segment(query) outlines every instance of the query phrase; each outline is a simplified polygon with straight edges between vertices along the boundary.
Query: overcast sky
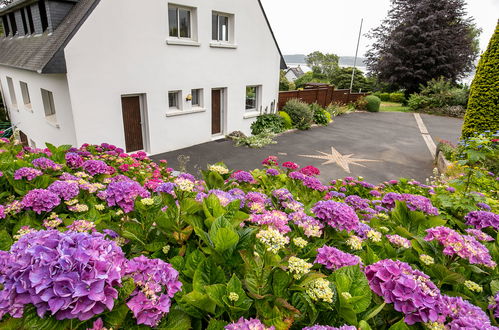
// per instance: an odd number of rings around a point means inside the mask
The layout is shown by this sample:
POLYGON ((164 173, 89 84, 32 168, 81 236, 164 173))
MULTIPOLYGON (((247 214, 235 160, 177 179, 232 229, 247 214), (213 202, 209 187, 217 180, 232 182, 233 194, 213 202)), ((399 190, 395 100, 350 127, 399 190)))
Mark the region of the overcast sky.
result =
MULTIPOLYGON (((377 26, 386 15, 390 7, 390 0, 261 0, 269 19, 283 54, 307 54, 317 50, 324 52, 333 53, 342 56, 355 56, 355 50, 361 18, 364 18, 364 33, 377 26)), ((499 17, 499 0, 467 0, 468 6, 467 10, 470 16, 474 17, 478 26, 483 29, 480 42, 482 51, 486 48, 489 40, 492 35, 499 17)), ((358 56, 363 56, 368 48, 370 42, 366 37, 362 37, 358 56)))

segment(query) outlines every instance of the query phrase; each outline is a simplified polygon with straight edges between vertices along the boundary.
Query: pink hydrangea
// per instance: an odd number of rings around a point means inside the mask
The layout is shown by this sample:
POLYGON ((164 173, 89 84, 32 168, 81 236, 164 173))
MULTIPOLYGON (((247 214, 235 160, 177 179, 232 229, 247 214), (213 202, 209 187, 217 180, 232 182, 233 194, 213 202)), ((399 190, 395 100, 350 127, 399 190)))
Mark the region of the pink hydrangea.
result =
POLYGON ((259 320, 250 318, 249 320, 248 320, 241 317, 238 321, 225 326, 224 330, 275 330, 275 326, 267 327, 259 320))
POLYGON ((316 216, 318 218, 326 222, 330 226, 338 230, 344 230, 349 231, 357 229, 359 226, 359 219, 354 209, 347 205, 343 203, 330 200, 328 201, 320 201, 316 203, 312 209, 312 211, 316 216))
POLYGON ((347 253, 333 247, 325 245, 317 250, 318 253, 314 262, 314 263, 323 264, 326 268, 334 271, 343 267, 361 264, 361 259, 357 256, 347 253))
POLYGON ((32 210, 38 214, 51 211, 60 204, 61 201, 59 196, 49 190, 43 189, 35 189, 30 191, 24 196, 22 200, 22 204, 23 208, 32 210))
POLYGON ((491 227, 498 231, 499 227, 499 215, 492 212, 482 211, 472 211, 465 216, 466 224, 473 226, 477 229, 481 229, 491 227))
POLYGON ((92 176, 93 176, 100 174, 104 174, 108 172, 108 166, 105 162, 98 160, 88 160, 84 162, 82 166, 85 171, 92 176))
POLYGON ((54 181, 48 188, 48 190, 54 193, 55 193, 64 200, 68 201, 76 197, 79 193, 79 186, 77 182, 73 181, 54 181))
POLYGON ((248 220, 253 223, 260 225, 266 225, 275 229, 282 233, 287 233, 291 231, 291 229, 288 225, 288 218, 287 214, 281 211, 275 210, 270 211, 265 211, 260 214, 251 214, 248 220))
POLYGON ((269 166, 278 166, 278 157, 274 156, 268 156, 267 158, 262 161, 262 165, 269 166))
POLYGON ((398 201, 405 202, 408 208, 412 211, 419 211, 431 215, 438 215, 439 213, 437 208, 433 206, 430 200, 424 196, 408 194, 401 194, 390 192, 385 195, 382 200, 383 205, 388 208, 392 210, 395 206, 395 202, 398 201))
POLYGON ((37 169, 32 168, 28 167, 24 167, 15 171, 14 175, 14 179, 16 180, 20 180, 24 178, 25 178, 29 181, 31 181, 37 177, 43 175, 43 172, 37 169))
POLYGON ((139 196, 143 198, 147 198, 150 197, 150 193, 143 187, 137 182, 132 180, 127 180, 123 181, 119 181, 110 183, 105 191, 102 192, 99 196, 103 197, 107 202, 109 206, 119 206, 126 214, 134 210, 135 199, 139 196))
POLYGON ((317 168, 313 166, 307 166, 301 169, 300 168, 300 173, 301 173, 307 176, 316 176, 320 175, 320 170, 317 168))
POLYGON ((288 161, 283 163, 282 164, 281 166, 291 170, 295 170, 299 168, 299 165, 293 162, 288 161))

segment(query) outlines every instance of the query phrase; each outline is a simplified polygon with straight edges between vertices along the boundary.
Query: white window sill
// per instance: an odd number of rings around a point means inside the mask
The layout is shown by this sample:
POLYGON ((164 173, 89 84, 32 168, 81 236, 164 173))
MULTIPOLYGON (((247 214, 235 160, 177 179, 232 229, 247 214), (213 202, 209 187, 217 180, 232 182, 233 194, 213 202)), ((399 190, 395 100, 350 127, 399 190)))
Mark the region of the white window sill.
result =
POLYGON ((60 126, 57 122, 55 115, 51 115, 53 116, 49 116, 45 117, 47 121, 48 124, 56 128, 60 128, 60 126))
POLYGON ((248 119, 257 117, 261 114, 260 113, 259 111, 248 111, 250 112, 246 112, 243 117, 244 119, 248 119))
POLYGON ((198 113, 204 112, 207 110, 204 108, 197 108, 195 109, 190 110, 186 111, 180 110, 173 111, 169 111, 166 113, 166 117, 171 117, 198 113))
POLYGON ((215 48, 220 48, 233 49, 237 49, 238 45, 236 44, 227 43, 219 42, 211 42, 210 45, 210 47, 215 48))
POLYGON ((171 39, 167 39, 165 44, 172 45, 189 46, 200 47, 201 45, 202 44, 198 42, 193 40, 171 39))

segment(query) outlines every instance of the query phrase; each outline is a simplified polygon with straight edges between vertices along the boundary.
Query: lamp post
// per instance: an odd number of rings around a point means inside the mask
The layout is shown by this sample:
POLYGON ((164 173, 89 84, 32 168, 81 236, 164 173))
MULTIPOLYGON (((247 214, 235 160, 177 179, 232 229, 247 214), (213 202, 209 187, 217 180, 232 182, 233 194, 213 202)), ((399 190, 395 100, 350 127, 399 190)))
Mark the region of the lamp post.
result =
POLYGON ((355 73, 359 46, 362 32, 363 24, 363 19, 362 17, 361 21, 357 44, 355 56, 354 60, 354 64, 352 72, 351 82, 350 87, 350 92, 352 92, 353 85, 355 73))

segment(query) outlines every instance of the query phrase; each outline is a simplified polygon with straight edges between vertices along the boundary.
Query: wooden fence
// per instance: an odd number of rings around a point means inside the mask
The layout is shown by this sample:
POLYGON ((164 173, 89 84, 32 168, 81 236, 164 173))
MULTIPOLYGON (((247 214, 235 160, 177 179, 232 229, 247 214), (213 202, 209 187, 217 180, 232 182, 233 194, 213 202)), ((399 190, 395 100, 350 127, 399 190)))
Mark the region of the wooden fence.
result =
POLYGON ((315 88, 308 88, 301 90, 280 92, 279 95, 278 110, 282 109, 288 100, 293 99, 298 99, 308 104, 317 103, 323 107, 327 107, 330 103, 347 104, 357 101, 360 97, 370 94, 368 93, 352 93, 347 89, 335 90, 333 86, 322 86, 315 88))

